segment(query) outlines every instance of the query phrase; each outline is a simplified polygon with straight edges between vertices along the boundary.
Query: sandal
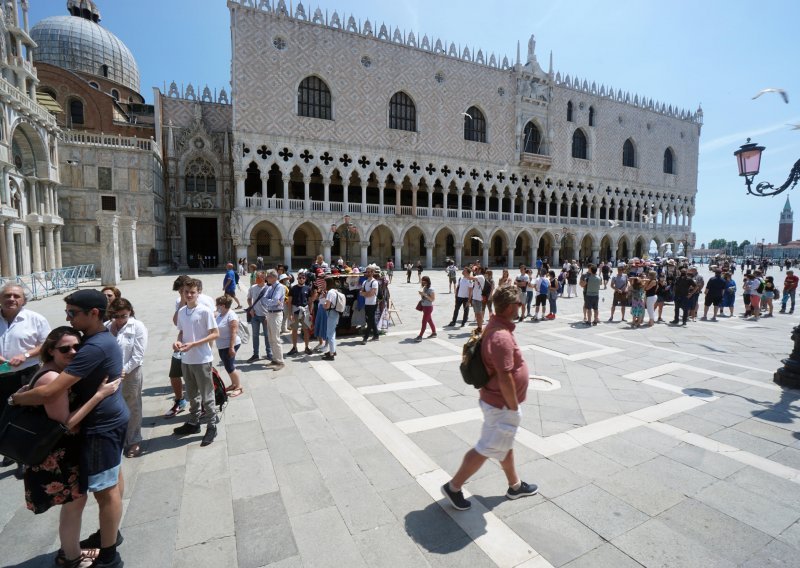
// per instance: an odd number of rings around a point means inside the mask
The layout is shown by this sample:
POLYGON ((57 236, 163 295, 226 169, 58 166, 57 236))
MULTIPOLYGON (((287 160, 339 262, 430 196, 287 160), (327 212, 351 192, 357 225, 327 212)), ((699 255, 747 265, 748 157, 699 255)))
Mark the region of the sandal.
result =
POLYGON ((232 398, 240 396, 244 392, 242 387, 236 387, 234 388, 229 390, 228 395, 229 398, 232 398))
POLYGON ((142 450, 139 444, 133 444, 125 453, 126 458, 135 458, 141 456, 142 450))
POLYGON ((88 560, 89 564, 86 564, 87 566, 99 556, 100 549, 94 548, 90 549, 82 549, 81 554, 77 559, 70 561, 67 560, 63 549, 59 549, 56 554, 55 563, 56 566, 67 568, 77 568, 81 566, 81 561, 88 560))

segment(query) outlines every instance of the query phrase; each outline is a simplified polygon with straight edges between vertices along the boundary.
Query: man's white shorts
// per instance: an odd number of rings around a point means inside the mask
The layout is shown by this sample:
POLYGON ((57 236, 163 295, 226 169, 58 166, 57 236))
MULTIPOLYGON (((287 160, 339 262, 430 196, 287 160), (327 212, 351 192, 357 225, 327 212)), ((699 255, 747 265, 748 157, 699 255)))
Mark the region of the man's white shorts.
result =
POLYGON ((492 458, 502 461, 512 448, 516 432, 521 420, 521 410, 516 411, 494 407, 480 400, 480 407, 484 415, 481 437, 474 448, 478 453, 488 458, 492 458))

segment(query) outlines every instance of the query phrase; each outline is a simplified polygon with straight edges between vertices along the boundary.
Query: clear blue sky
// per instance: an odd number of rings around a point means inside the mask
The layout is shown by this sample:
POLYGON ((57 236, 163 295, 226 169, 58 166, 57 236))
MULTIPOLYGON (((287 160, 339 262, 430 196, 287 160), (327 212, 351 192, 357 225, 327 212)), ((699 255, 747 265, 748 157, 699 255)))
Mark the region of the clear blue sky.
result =
MULTIPOLYGON (((320 3, 321 9, 357 17, 435 37, 513 58, 519 39, 524 53, 530 33, 536 34, 538 59, 545 65, 552 50, 556 70, 692 110, 702 103, 705 118, 700 147, 697 213, 693 223, 698 246, 715 238, 776 241, 779 215, 787 195, 763 199, 746 195, 742 179, 738 177, 732 152, 749 137, 766 147, 759 180, 781 185, 800 154, 800 130, 791 131, 787 123, 800 123, 800 42, 798 38, 800 0, 766 0, 756 3, 739 0, 675 0, 668 2, 641 0, 523 0, 484 2, 469 0, 398 0, 394 1, 338 0, 320 3), (750 98, 764 87, 780 87, 789 91, 789 105, 775 95, 750 98)), ((230 90, 230 52, 229 15, 225 0, 95 0, 103 14, 102 24, 128 44, 139 64, 144 97, 152 102, 152 87, 175 81, 230 90)), ((32 24, 47 16, 66 14, 66 0, 30 0, 32 24)), ((796 212, 795 238, 800 238, 800 186, 789 194, 796 212)), ((310 14, 318 4, 304 4, 310 14)))

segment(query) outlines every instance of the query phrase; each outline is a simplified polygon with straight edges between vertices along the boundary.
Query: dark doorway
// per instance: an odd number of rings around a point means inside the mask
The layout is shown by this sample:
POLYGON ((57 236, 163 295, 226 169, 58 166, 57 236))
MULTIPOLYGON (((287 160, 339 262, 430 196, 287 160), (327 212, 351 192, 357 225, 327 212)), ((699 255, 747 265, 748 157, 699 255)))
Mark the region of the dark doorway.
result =
POLYGON ((186 228, 187 258, 189 267, 202 269, 205 268, 215 268, 219 262, 218 255, 217 218, 186 218, 186 228))

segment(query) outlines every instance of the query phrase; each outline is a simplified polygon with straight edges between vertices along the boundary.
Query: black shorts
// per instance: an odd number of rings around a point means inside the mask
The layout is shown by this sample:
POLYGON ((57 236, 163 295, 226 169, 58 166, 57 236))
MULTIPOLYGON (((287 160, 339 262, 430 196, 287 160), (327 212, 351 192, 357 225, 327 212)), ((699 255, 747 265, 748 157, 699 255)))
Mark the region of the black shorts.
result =
POLYGON ((716 295, 706 294, 704 302, 705 306, 708 307, 712 305, 716 307, 721 306, 722 302, 722 295, 716 295))
POLYGON ((629 304, 628 296, 626 292, 616 292, 615 290, 613 297, 613 302, 612 306, 616 306, 627 307, 629 304))
POLYGON ((169 372, 169 378, 179 378, 183 376, 181 359, 176 359, 175 357, 171 357, 170 367, 169 372))
POLYGON ((588 296, 584 296, 584 309, 598 311, 599 302, 599 296, 593 295, 595 296, 590 296, 586 295, 588 296))
POLYGON ((547 298, 548 298, 547 294, 539 294, 537 295, 536 296, 536 301, 535 306, 538 307, 540 306, 544 308, 547 304, 547 298))
POLYGON ((124 425, 102 432, 82 434, 80 444, 80 454, 79 485, 81 493, 86 493, 89 488, 90 478, 105 477, 109 487, 115 485, 113 471, 120 466, 127 428, 127 421, 124 425))

